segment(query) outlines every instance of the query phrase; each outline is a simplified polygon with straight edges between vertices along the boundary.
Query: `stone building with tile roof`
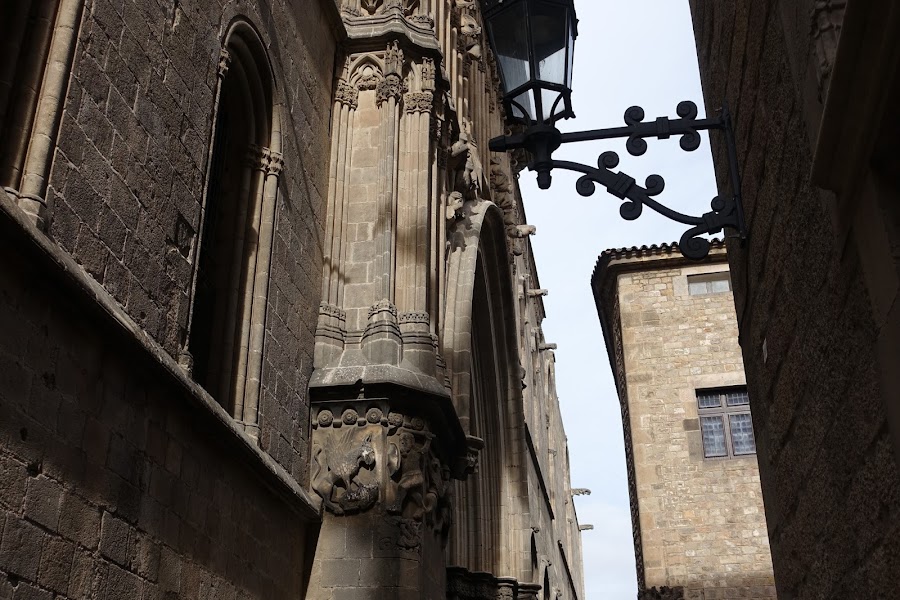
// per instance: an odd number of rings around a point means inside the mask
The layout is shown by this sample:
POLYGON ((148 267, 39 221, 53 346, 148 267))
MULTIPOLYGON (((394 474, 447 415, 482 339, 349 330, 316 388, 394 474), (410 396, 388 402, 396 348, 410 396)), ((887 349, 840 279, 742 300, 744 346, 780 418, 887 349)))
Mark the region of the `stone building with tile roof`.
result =
POLYGON ((622 414, 639 592, 639 599, 775 598, 775 593, 751 419, 724 243, 714 240, 708 258, 698 263, 681 257, 677 243, 607 250, 600 255, 592 280, 592 287, 616 384, 622 414))

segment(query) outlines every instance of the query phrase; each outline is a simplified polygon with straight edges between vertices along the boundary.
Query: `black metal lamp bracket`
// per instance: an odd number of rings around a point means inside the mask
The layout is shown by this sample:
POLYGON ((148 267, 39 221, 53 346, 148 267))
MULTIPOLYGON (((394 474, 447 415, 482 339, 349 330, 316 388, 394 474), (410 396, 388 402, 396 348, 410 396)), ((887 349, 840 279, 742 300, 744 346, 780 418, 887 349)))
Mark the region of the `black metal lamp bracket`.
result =
POLYGON ((738 167, 734 135, 727 105, 723 106, 718 117, 697 119, 698 110, 696 104, 690 101, 682 101, 676 108, 679 119, 661 117, 649 122, 643 122, 645 114, 642 108, 634 106, 626 110, 624 117, 627 126, 570 133, 558 133, 552 126, 537 125, 527 128, 523 133, 495 138, 490 141, 491 151, 506 151, 518 148, 526 148, 534 159, 528 166, 530 170, 537 171, 539 185, 543 190, 549 187, 551 169, 563 169, 583 174, 576 182, 576 190, 583 196, 591 196, 595 191, 598 182, 611 194, 625 201, 620 208, 620 215, 627 220, 637 220, 645 206, 672 220, 691 226, 681 237, 679 246, 684 256, 698 260, 707 257, 710 246, 709 241, 700 235, 719 233, 725 226, 737 230, 741 241, 748 239, 741 198, 741 182, 738 167), (551 153, 562 143, 620 138, 627 138, 626 149, 632 156, 642 156, 647 150, 646 138, 668 139, 673 136, 681 136, 679 146, 686 151, 694 151, 700 146, 702 130, 718 130, 724 132, 730 172, 731 198, 717 195, 711 202, 711 211, 697 217, 686 215, 671 209, 653 198, 663 191, 666 182, 660 175, 654 174, 646 177, 644 188, 626 173, 612 171, 619 163, 619 155, 609 150, 601 154, 596 168, 578 163, 551 159, 551 153))

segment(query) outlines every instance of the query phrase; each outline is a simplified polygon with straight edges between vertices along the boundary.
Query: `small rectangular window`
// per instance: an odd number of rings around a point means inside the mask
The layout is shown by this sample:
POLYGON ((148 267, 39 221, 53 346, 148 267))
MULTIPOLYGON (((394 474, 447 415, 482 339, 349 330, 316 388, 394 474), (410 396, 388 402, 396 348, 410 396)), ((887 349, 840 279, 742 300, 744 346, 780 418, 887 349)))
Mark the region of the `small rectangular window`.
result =
POLYGON ((707 274, 687 275, 689 295, 706 295, 722 293, 731 291, 731 286, 730 275, 728 271, 707 274))
POLYGON ((696 394, 704 454, 704 458, 724 458, 756 454, 756 448, 751 416, 748 411, 750 402, 746 387, 720 390, 698 390, 696 394))

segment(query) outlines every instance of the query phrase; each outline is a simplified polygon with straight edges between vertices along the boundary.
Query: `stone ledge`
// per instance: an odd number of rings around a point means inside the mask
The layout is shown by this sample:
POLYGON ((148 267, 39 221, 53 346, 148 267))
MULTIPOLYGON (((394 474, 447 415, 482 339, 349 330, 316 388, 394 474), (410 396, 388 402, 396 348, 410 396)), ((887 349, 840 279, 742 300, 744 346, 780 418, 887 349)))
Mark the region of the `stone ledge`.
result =
POLYGON ((87 274, 77 262, 31 223, 24 214, 6 193, 0 193, 0 234, 40 262, 40 267, 36 271, 55 279, 58 284, 71 290, 73 300, 94 309, 98 318, 108 327, 136 346, 139 353, 168 378, 171 384, 181 388, 188 400, 187 407, 209 423, 213 431, 232 438, 223 445, 231 449, 251 472, 299 516, 306 521, 319 523, 321 519, 321 501, 310 496, 285 469, 258 447, 255 441, 243 432, 227 412, 200 386, 189 378, 170 355, 137 324, 100 284, 87 274))

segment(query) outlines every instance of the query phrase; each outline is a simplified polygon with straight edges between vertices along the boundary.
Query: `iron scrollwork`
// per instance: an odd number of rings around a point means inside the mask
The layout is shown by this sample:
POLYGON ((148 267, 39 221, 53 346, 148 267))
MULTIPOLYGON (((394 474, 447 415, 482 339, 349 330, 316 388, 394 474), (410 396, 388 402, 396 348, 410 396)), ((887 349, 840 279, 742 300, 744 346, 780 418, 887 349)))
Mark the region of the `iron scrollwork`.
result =
POLYGON ((708 255, 710 244, 702 235, 718 233, 725 227, 735 228, 742 239, 747 238, 741 201, 741 187, 730 115, 726 105, 717 118, 697 119, 698 111, 695 102, 683 101, 677 105, 676 112, 680 118, 660 117, 653 121, 644 122, 645 113, 642 108, 635 106, 628 108, 623 116, 627 126, 561 134, 553 130, 548 136, 547 126, 535 126, 521 134, 491 140, 491 150, 507 150, 525 146, 532 154, 534 159, 528 167, 539 172, 539 185, 542 180, 549 186, 549 170, 563 169, 583 174, 576 182, 576 191, 583 196, 591 196, 596 190, 596 183, 604 186, 609 193, 625 201, 620 208, 620 215, 627 220, 636 220, 641 214, 645 206, 674 221, 691 226, 681 237, 679 247, 685 257, 700 260, 708 255), (619 155, 611 150, 601 154, 596 167, 568 161, 553 160, 549 157, 553 150, 563 143, 604 139, 627 138, 626 149, 632 156, 642 156, 647 150, 646 138, 668 139, 673 136, 681 136, 679 144, 684 151, 695 151, 701 144, 700 130, 722 130, 725 134, 732 190, 731 196, 717 195, 711 202, 711 211, 697 217, 678 212, 653 199, 665 189, 665 180, 658 174, 647 176, 643 187, 627 174, 613 171, 619 164, 619 155), (552 140, 546 145, 541 137, 552 140))

